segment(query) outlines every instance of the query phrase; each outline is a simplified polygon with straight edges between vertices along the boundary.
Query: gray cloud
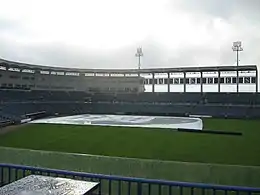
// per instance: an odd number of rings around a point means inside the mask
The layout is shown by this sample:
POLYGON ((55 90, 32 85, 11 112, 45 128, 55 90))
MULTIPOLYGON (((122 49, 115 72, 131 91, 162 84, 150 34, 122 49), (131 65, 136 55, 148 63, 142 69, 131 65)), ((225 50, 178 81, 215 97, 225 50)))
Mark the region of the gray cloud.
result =
POLYGON ((216 42, 199 45, 185 44, 180 45, 178 48, 172 49, 167 48, 161 43, 153 37, 148 37, 143 40, 124 47, 116 49, 96 51, 96 50, 83 49, 74 45, 70 45, 63 42, 33 43, 20 41, 27 37, 30 40, 30 34, 22 23, 17 20, 13 20, 6 18, 0 18, 0 56, 4 58, 36 64, 63 66, 67 67, 90 68, 137 68, 137 60, 134 56, 136 49, 139 45, 143 45, 144 55, 142 62, 143 68, 160 67, 171 67, 186 66, 235 64, 235 56, 231 49, 232 42, 236 40, 242 40, 243 42, 245 51, 241 55, 241 64, 259 64, 260 60, 259 50, 260 40, 260 25, 257 21, 260 17, 258 9, 260 6, 260 1, 256 0, 248 0, 250 1, 241 0, 179 0, 177 4, 173 4, 173 12, 176 10, 188 13, 198 25, 204 25, 205 28, 212 37, 216 37, 216 42), (231 34, 219 33, 214 21, 220 17, 231 31, 231 34))
MULTIPOLYGON (((232 18, 232 16, 237 15, 242 15, 247 18, 250 18, 250 20, 254 20, 260 17, 259 9, 260 7, 260 1, 258 0, 247 0, 249 1, 241 0, 190 0, 179 0, 177 4, 180 8, 184 10, 189 11, 192 13, 206 14, 211 16, 214 17, 219 17, 223 18, 228 19, 232 18)), ((176 3, 173 4, 176 6, 176 3)))

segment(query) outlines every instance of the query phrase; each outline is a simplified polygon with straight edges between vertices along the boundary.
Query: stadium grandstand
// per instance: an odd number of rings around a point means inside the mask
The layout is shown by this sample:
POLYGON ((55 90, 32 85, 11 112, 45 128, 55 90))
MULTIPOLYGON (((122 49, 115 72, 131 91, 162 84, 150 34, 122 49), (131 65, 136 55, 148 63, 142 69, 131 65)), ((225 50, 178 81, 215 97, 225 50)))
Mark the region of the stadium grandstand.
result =
POLYGON ((132 70, 73 69, 44 66, 32 65, 4 60, 0 60, 1 114, 2 121, 11 120, 18 121, 25 118, 29 114, 41 112, 46 112, 46 115, 60 114, 65 115, 71 114, 98 113, 114 114, 119 113, 131 114, 182 115, 201 115, 217 117, 244 118, 260 118, 260 95, 258 92, 258 79, 257 66, 242 66, 236 67, 232 66, 210 67, 156 69, 132 70), (208 91, 209 87, 212 91, 208 91))
MULTIPOLYGON (((257 65, 192 67, 145 69, 86 69, 64 68, 28 64, 0 59, 0 130, 9 127, 18 126, 24 123, 30 123, 35 120, 40 119, 84 115, 126 115, 195 118, 246 119, 260 119, 260 95, 258 91, 258 72, 257 65)), ((165 181, 163 180, 141 179, 126 177, 108 176, 112 171, 104 175, 59 171, 53 169, 35 168, 27 166, 0 164, 0 186, 10 183, 3 179, 5 174, 9 174, 10 181, 12 170, 22 170, 25 176, 26 172, 53 174, 77 178, 91 179, 109 187, 99 187, 97 194, 139 194, 173 194, 172 188, 176 188, 174 194, 217 194, 218 189, 223 194, 231 194, 240 192, 251 194, 260 192, 259 188, 240 187, 165 181), (111 192, 111 181, 117 181, 116 190, 111 192), (123 190, 120 182, 127 183, 128 187, 123 190), (157 185, 153 190, 149 187, 153 185, 157 185), (184 188, 188 188, 187 192, 183 193, 184 188), (9 170, 4 173, 4 169, 9 170), (131 188, 131 182, 134 183, 131 188)), ((257 178, 253 184, 245 183, 241 184, 260 188, 257 178)), ((199 182, 209 183, 211 181, 202 178, 199 182)), ((20 175, 15 173, 15 180, 20 175)), ((164 157, 162 160, 171 160, 164 157)), ((223 182, 222 184, 231 184, 223 182)))

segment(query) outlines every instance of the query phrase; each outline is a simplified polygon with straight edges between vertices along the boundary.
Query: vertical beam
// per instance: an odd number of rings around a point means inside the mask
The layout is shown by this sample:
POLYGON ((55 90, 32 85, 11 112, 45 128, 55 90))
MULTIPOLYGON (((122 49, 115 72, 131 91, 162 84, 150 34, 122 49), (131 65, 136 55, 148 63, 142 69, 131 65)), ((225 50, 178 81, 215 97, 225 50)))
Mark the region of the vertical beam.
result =
POLYGON ((186 72, 184 70, 184 83, 183 81, 184 85, 184 94, 186 91, 186 72))
POLYGON ((200 76, 201 84, 200 82, 201 90, 200 92, 203 93, 203 73, 204 72, 200 71, 200 76))
POLYGON ((168 71, 167 75, 168 73, 168 92, 170 92, 170 73, 168 71))
POLYGON ((154 94, 155 90, 155 79, 154 81, 155 75, 154 74, 156 73, 152 73, 152 91, 154 94))
POLYGON ((256 70, 256 94, 258 91, 258 70, 256 70))
POLYGON ((220 71, 218 69, 218 92, 220 92, 221 91, 220 86, 220 71))
POLYGON ((239 65, 239 50, 238 48, 236 52, 237 56, 236 54, 237 62, 237 68, 239 65))
POLYGON ((237 89, 237 94, 239 91, 239 72, 237 67, 236 73, 236 77, 237 77, 236 81, 237 89))

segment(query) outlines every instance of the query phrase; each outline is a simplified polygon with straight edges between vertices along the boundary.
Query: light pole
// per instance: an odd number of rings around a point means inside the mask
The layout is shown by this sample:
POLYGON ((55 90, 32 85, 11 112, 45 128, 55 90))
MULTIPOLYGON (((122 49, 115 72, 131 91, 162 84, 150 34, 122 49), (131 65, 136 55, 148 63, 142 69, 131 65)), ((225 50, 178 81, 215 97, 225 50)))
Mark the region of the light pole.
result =
POLYGON ((142 47, 138 47, 140 48, 137 48, 137 52, 136 52, 135 56, 138 57, 138 71, 140 75, 141 63, 141 57, 143 56, 142 47))
POLYGON ((237 66, 239 66, 239 52, 243 51, 242 45, 241 41, 235 41, 237 42, 233 42, 233 47, 232 48, 235 53, 236 51, 236 58, 237 66))
MULTIPOLYGON (((233 42, 233 46, 232 48, 235 53, 236 51, 236 59, 237 67, 239 66, 239 52, 243 51, 242 45, 241 41, 235 41, 237 42, 233 42)), ((237 94, 239 91, 239 72, 237 68, 236 72, 236 80, 237 90, 237 94)))

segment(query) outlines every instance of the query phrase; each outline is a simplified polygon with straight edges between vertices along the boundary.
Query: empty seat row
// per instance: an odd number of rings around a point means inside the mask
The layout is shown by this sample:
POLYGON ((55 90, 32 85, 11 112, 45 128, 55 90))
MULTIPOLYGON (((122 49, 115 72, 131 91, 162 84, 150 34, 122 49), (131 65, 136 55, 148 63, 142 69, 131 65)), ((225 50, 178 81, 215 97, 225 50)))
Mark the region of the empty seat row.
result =
POLYGON ((153 93, 149 92, 145 93, 139 93, 117 94, 104 94, 98 93, 94 94, 90 94, 83 92, 76 92, 54 91, 29 91, 7 90, 0 90, 0 102, 15 102, 38 101, 42 102, 51 101, 86 101, 86 100, 94 102, 129 102, 136 103, 134 102, 145 103, 157 103, 180 104, 206 104, 245 105, 260 105, 260 93, 153 93))
POLYGON ((5 103, 1 105, 3 119, 10 120, 18 120, 23 118, 28 114, 40 112, 45 112, 51 115, 58 113, 62 115, 69 115, 90 113, 95 114, 110 114, 123 113, 127 114, 132 113, 132 114, 151 115, 205 115, 216 117, 248 118, 260 118, 260 107, 258 106, 221 105, 198 104, 194 105, 190 104, 183 105, 173 104, 168 105, 166 104, 126 103, 117 103, 119 102, 111 103, 107 102, 79 103, 62 103, 55 102, 57 103, 21 103, 23 104, 15 103, 5 103))
POLYGON ((176 104, 180 103, 185 104, 222 104, 229 105, 227 104, 238 105, 260 105, 260 94, 254 93, 142 93, 138 94, 96 94, 92 95, 92 101, 95 102, 134 102, 157 103, 163 103, 176 104))

